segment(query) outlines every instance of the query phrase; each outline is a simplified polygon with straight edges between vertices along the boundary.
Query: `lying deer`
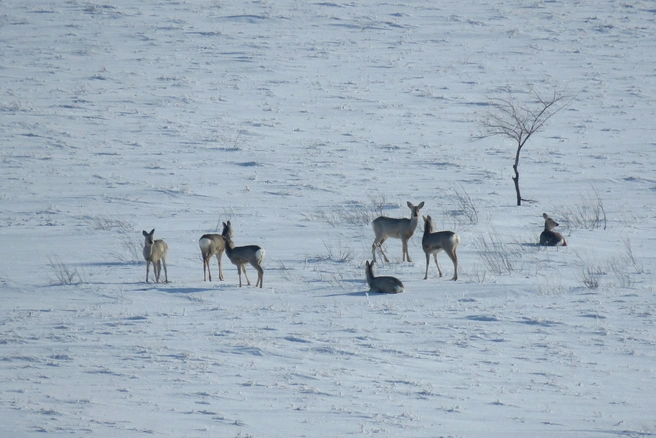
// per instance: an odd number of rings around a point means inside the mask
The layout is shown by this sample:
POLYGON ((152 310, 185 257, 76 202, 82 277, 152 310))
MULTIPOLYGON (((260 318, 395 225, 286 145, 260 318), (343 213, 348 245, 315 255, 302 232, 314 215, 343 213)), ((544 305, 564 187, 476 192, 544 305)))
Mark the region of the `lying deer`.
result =
POLYGON ((165 283, 168 283, 167 271, 165 259, 168 250, 168 246, 165 241, 160 239, 154 240, 154 234, 155 228, 148 234, 144 229, 142 233, 145 238, 145 241, 143 251, 143 255, 147 263, 146 283, 148 283, 149 270, 151 262, 153 265, 153 269, 156 283, 159 283, 160 274, 162 265, 163 265, 165 274, 165 283))
POLYGON ((540 245, 549 246, 567 246, 566 240, 561 233, 552 230, 560 224, 551 218, 545 213, 543 213, 543 217, 545 220, 545 224, 544 231, 540 235, 540 245))
POLYGON ((440 251, 445 251, 454 264, 454 275, 452 280, 458 280, 458 260, 456 250, 460 243, 460 239, 459 235, 451 231, 444 231, 434 232, 434 224, 431 216, 423 216, 424 222, 424 234, 422 240, 422 247, 426 255, 426 270, 424 279, 428 279, 428 272, 430 259, 430 255, 433 254, 440 278, 443 275, 439 265, 437 256, 440 251))
POLYGON ((258 279, 255 286, 263 287, 263 276, 264 272, 261 264, 265 255, 265 250, 257 245, 252 245, 236 247, 230 236, 224 236, 225 240, 225 250, 226 254, 232 263, 237 266, 239 277, 239 287, 242 287, 241 274, 243 272, 249 286, 251 284, 246 272, 245 263, 249 263, 258 271, 258 279))
POLYGON ((375 277, 374 274, 373 262, 366 261, 365 267, 367 283, 371 292, 391 293, 395 294, 404 292, 404 286, 401 281, 394 277, 388 276, 375 277))
POLYGON ((375 233, 375 239, 372 245, 372 251, 373 259, 372 263, 376 263, 376 249, 378 248, 383 256, 385 261, 390 262, 383 250, 382 245, 388 237, 398 238, 402 240, 402 245, 403 261, 412 262, 408 250, 408 241, 413 235, 417 227, 420 209, 424 206, 423 200, 419 205, 415 206, 408 200, 407 204, 411 211, 411 219, 403 218, 398 219, 381 216, 372 221, 372 226, 375 233))
POLYGON ((204 281, 206 281, 206 270, 210 283, 212 280, 210 266, 210 260, 215 254, 218 262, 219 276, 219 280, 223 281, 224 279, 222 268, 222 256, 225 250, 225 236, 232 237, 232 230, 230 220, 227 223, 223 222, 223 227, 222 234, 204 234, 199 240, 199 245, 201 252, 203 264, 204 277, 204 281))

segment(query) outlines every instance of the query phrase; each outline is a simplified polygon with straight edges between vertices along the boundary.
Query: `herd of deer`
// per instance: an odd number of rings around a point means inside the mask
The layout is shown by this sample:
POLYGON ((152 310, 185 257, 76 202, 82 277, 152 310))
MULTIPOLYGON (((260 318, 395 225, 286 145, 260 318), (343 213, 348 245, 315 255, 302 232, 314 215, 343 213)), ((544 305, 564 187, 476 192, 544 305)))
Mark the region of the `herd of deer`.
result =
MULTIPOLYGON (((410 219, 405 218, 397 219, 381 216, 371 222, 376 236, 372 248, 373 262, 365 262, 365 268, 367 283, 371 291, 386 293, 401 293, 405 290, 401 281, 394 277, 387 276, 375 277, 372 265, 376 262, 376 248, 380 251, 386 262, 390 262, 382 249, 382 245, 388 237, 400 238, 402 242, 402 253, 403 261, 412 261, 408 251, 408 240, 413 236, 419 220, 419 211, 424 205, 424 201, 415 207, 409 200, 407 204, 411 211, 410 219)), ((454 281, 458 279, 458 259, 456 250, 460 243, 459 235, 451 231, 435 231, 435 227, 431 216, 422 216, 424 221, 424 233, 422 239, 422 245, 426 258, 425 278, 427 280, 431 254, 432 254, 440 277, 443 275, 438 262, 437 254, 443 250, 454 264, 454 281)), ((566 246, 567 244, 562 234, 552 230, 559 225, 544 212, 545 227, 540 236, 540 245, 551 246, 566 246)))
MULTIPOLYGON (((376 261, 377 248, 387 263, 389 260, 383 250, 382 245, 390 237, 402 239, 402 260, 412 262, 408 249, 408 241, 413 236, 419 222, 419 211, 424 207, 424 201, 415 206, 409 200, 407 204, 411 211, 411 218, 392 218, 381 216, 372 221, 375 238, 372 247, 372 262, 366 261, 365 266, 366 280, 371 292, 392 293, 402 293, 405 289, 403 283, 395 277, 387 276, 375 277, 373 265, 376 261)), ((242 286, 241 273, 246 277, 247 285, 251 284, 246 273, 245 265, 249 263, 258 271, 258 279, 255 286, 263 287, 263 269, 261 265, 265 255, 265 250, 257 245, 251 245, 236 247, 232 239, 233 232, 230 221, 223 223, 222 234, 204 234, 199 240, 204 272, 204 281, 211 281, 210 260, 215 255, 218 261, 219 279, 223 281, 222 256, 224 251, 231 262, 237 266, 240 287, 242 286)), ((444 251, 454 264, 454 281, 458 279, 458 259, 456 251, 460 241, 459 235, 451 231, 436 231, 431 216, 423 216, 424 224, 424 233, 422 239, 422 245, 426 258, 425 278, 427 280, 431 254, 433 255, 439 276, 443 275, 437 259, 438 252, 444 251)), ((146 261, 146 282, 148 283, 150 264, 152 263, 156 282, 159 283, 161 269, 163 265, 165 277, 164 282, 168 282, 165 258, 169 247, 164 240, 154 240, 154 228, 150 233, 142 231, 145 240, 143 254, 146 261)), ((567 246, 566 240, 560 233, 553 231, 559 224, 544 212, 545 226, 540 236, 540 245, 549 246, 567 246)))
MULTIPOLYGON (((199 245, 202 257, 204 276, 204 280, 212 280, 210 265, 211 258, 216 255, 218 261, 219 279, 223 281, 222 256, 224 251, 231 262, 237 266, 239 277, 239 286, 242 286, 241 274, 243 273, 249 286, 251 284, 246 272, 245 264, 249 263, 258 271, 258 279, 255 286, 263 287, 263 278, 264 272, 261 264, 265 255, 265 250, 257 245, 251 245, 236 247, 232 239, 233 234, 230 220, 223 223, 223 229, 221 234, 204 234, 199 240, 199 245)), ((159 283, 161 269, 163 265, 165 276, 164 282, 168 282, 165 258, 168 250, 168 245, 161 239, 155 240, 153 237, 155 229, 149 233, 144 230, 142 233, 145 239, 143 254, 147 264, 146 280, 148 284, 149 268, 152 262, 156 283, 159 283)))

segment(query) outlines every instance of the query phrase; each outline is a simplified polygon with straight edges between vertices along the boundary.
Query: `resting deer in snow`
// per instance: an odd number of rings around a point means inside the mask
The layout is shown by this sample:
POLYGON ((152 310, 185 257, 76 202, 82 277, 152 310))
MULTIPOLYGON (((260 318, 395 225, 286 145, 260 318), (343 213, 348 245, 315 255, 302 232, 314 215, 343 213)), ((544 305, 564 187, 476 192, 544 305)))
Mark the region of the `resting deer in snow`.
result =
POLYGON ((264 272, 261 264, 265 255, 265 250, 257 245, 252 245, 236 247, 230 236, 225 236, 225 250, 226 254, 232 263, 237 266, 239 277, 239 287, 242 287, 241 274, 243 272, 249 286, 251 284, 248 278, 245 267, 246 263, 250 263, 258 272, 258 279, 255 286, 263 287, 263 276, 264 272))
POLYGON ((401 281, 394 277, 386 276, 375 277, 374 274, 373 262, 366 261, 365 267, 367 283, 371 292, 393 293, 394 294, 404 292, 404 287, 401 281))
POLYGON ((552 230, 556 227, 560 225, 545 213, 543 213, 543 217, 545 220, 545 224, 544 231, 540 235, 540 245, 549 246, 567 246, 566 241, 562 234, 561 234, 552 230))
POLYGON ((149 233, 144 230, 141 232, 145 238, 144 248, 143 249, 143 256, 147 263, 146 283, 148 283, 149 270, 151 262, 153 265, 153 269, 156 283, 159 283, 159 280, 162 266, 163 264, 165 275, 165 283, 168 283, 167 271, 165 259, 168 250, 168 246, 165 241, 160 239, 156 240, 153 237, 155 229, 154 229, 149 233))
POLYGON ((209 278, 209 281, 212 281, 210 266, 211 259, 215 254, 218 261, 219 276, 219 280, 223 281, 224 279, 222 268, 222 256, 225 250, 225 236, 232 237, 232 230, 230 220, 227 223, 223 222, 223 227, 222 234, 204 234, 199 240, 199 245, 201 252, 203 264, 204 277, 204 281, 206 281, 206 274, 209 278))
POLYGON ((443 275, 439 265, 437 256, 440 251, 445 251, 454 264, 454 275, 452 280, 458 280, 458 260, 456 251, 460 241, 459 235, 451 231, 441 231, 435 232, 434 228, 434 224, 431 216, 423 216, 424 222, 424 234, 422 240, 422 247, 426 255, 426 270, 424 279, 428 279, 428 272, 430 259, 430 255, 433 254, 440 278, 443 275))
POLYGON ((385 261, 389 263, 389 260, 383 251, 382 246, 385 241, 388 237, 398 238, 402 240, 403 261, 412 262, 408 250, 408 241, 413 235, 417 227, 420 209, 424 206, 423 200, 419 205, 415 206, 408 200, 407 204, 411 211, 411 219, 403 218, 398 219, 381 216, 372 221, 372 226, 375 233, 375 239, 372 245, 373 264, 376 260, 376 248, 378 248, 383 256, 385 261))

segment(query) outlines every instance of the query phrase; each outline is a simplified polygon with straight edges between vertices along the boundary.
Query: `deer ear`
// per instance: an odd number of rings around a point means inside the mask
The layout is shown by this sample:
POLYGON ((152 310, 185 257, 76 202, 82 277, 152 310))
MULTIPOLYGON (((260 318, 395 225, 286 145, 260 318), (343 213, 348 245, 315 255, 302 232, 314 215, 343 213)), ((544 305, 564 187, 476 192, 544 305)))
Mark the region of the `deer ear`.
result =
POLYGON ((543 218, 546 219, 548 218, 548 215, 545 213, 543 213, 543 218))
POLYGON ((414 205, 409 201, 407 201, 407 206, 412 209, 413 207, 414 209, 414 205))
POLYGON ((153 228, 149 234, 152 235, 154 235, 155 229, 153 228))
POLYGON ((143 236, 147 236, 148 234, 144 229, 142 232, 143 236))
POLYGON ((422 201, 418 206, 419 209, 423 208, 424 204, 424 201, 422 201))

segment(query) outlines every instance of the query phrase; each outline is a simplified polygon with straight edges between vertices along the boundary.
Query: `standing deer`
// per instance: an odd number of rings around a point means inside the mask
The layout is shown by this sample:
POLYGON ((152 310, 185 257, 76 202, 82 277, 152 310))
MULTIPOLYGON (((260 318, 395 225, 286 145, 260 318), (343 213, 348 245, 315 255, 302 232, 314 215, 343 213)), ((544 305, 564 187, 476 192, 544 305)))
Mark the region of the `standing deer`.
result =
POLYGON ((146 283, 148 283, 149 270, 151 262, 153 265, 153 269, 156 283, 159 283, 159 280, 162 266, 163 264, 165 275, 165 283, 168 283, 167 271, 165 258, 168 250, 168 246, 165 241, 160 239, 156 240, 153 237, 155 229, 154 229, 149 233, 144 230, 141 232, 145 238, 144 248, 143 249, 143 256, 147 263, 146 283))
POLYGON ((423 216, 424 222, 424 232, 422 240, 422 247, 426 255, 426 270, 424 279, 428 279, 428 272, 430 259, 430 255, 433 254, 440 278, 443 275, 439 265, 437 256, 440 251, 445 251, 454 264, 454 275, 452 280, 458 280, 458 260, 456 250, 460 243, 460 239, 459 235, 451 231, 443 231, 435 232, 434 228, 434 224, 431 216, 423 216))
POLYGON ((551 218, 545 213, 543 213, 543 217, 545 220, 545 224, 544 231, 540 235, 540 245, 549 246, 567 246, 566 240, 561 233, 552 230, 560 224, 551 218))
POLYGON ((382 245, 388 237, 398 238, 402 240, 403 261, 412 262, 408 250, 408 241, 413 235, 417 227, 420 209, 424 206, 423 200, 419 205, 415 206, 408 200, 407 204, 411 211, 411 219, 403 218, 398 219, 381 216, 372 221, 372 226, 375 233, 375 239, 372 245, 373 264, 376 260, 376 248, 378 248, 383 256, 385 261, 390 262, 383 250, 382 245))
POLYGON ((393 293, 395 294, 404 292, 404 286, 401 281, 394 277, 388 276, 375 277, 374 274, 373 262, 366 261, 365 268, 367 283, 370 289, 370 292, 393 293))
POLYGON ((223 281, 224 279, 222 268, 222 256, 225 250, 225 244, 226 240, 225 236, 232 237, 232 230, 230 220, 227 223, 223 222, 223 227, 222 234, 204 234, 199 240, 199 245, 201 252, 203 264, 204 277, 204 281, 206 281, 206 270, 210 283, 212 280, 210 266, 210 260, 215 254, 218 262, 219 276, 219 280, 223 281))
POLYGON ((229 235, 225 239, 225 250, 226 254, 232 263, 237 266, 239 277, 239 287, 242 287, 241 274, 243 272, 249 286, 251 284, 248 278, 245 267, 246 263, 250 263, 258 272, 258 279, 255 286, 263 287, 263 276, 264 272, 261 264, 265 255, 265 250, 257 245, 251 245, 239 247, 235 247, 234 243, 229 235))

